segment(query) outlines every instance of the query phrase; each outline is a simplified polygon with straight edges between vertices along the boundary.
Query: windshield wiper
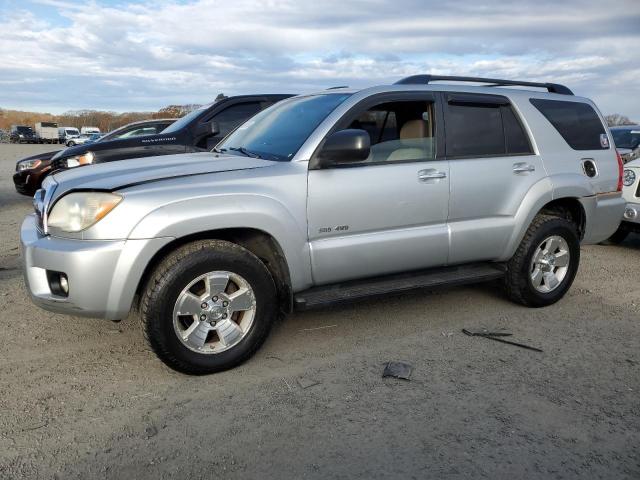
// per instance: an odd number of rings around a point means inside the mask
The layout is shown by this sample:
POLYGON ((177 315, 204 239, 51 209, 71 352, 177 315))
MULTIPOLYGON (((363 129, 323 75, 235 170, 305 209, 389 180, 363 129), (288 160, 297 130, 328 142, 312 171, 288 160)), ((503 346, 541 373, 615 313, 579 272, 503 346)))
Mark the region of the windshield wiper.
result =
POLYGON ((260 155, 247 149, 244 147, 230 147, 229 150, 236 151, 237 151, 248 157, 261 159, 264 158, 260 155))
POLYGON ((212 150, 212 152, 217 153, 223 153, 227 151, 227 149, 225 148, 220 148, 214 147, 212 150))

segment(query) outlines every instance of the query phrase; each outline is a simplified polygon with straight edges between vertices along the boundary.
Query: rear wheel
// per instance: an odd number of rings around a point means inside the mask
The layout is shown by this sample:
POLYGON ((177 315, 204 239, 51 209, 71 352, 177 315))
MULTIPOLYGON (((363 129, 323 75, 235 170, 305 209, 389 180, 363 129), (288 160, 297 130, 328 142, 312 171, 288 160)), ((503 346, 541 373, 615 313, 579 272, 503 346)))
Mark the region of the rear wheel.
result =
POLYGON ((232 368, 250 357, 264 341, 277 314, 277 298, 275 284, 265 265, 251 252, 233 243, 217 240, 204 240, 185 245, 172 253, 156 268, 149 281, 142 299, 141 312, 145 335, 151 347, 164 363, 176 370, 191 374, 203 374, 216 372, 232 368))
POLYGON ((551 305, 563 297, 572 284, 578 269, 580 254, 579 238, 575 225, 567 219, 548 215, 538 215, 531 224, 515 254, 508 263, 505 279, 505 286, 508 296, 513 300, 524 305, 532 307, 541 307, 551 305))

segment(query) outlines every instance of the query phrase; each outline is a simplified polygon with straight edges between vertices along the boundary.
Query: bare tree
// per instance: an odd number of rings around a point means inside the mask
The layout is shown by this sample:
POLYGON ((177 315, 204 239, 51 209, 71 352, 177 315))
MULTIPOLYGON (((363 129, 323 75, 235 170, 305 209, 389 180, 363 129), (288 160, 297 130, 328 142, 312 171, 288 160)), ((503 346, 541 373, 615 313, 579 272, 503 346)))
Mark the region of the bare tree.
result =
POLYGON ((606 115, 605 118, 609 127, 615 126, 626 125, 633 125, 636 123, 629 119, 629 117, 616 113, 614 114, 606 115))

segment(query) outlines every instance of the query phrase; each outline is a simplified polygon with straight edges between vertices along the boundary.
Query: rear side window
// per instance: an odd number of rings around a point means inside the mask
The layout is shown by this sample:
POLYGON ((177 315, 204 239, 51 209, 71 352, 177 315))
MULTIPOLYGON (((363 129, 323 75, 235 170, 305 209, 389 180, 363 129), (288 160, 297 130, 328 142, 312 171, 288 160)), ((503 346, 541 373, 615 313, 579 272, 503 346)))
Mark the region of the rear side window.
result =
POLYGON ((529 154, 533 153, 528 137, 506 98, 497 96, 469 95, 452 96, 445 106, 446 122, 446 151, 447 157, 466 157, 499 156, 529 154))
POLYGON ((573 150, 600 150, 609 148, 608 141, 604 127, 598 116, 592 107, 586 103, 539 99, 530 99, 530 101, 555 128, 573 150))

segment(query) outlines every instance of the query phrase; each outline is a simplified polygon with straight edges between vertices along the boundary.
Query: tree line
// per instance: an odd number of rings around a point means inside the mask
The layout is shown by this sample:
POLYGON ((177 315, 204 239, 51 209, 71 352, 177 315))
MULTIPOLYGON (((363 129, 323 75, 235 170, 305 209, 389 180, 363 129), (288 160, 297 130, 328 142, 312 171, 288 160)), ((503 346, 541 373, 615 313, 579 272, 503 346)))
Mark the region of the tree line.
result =
POLYGON ((4 109, 0 108, 0 130, 8 131, 12 125, 22 125, 34 127, 36 122, 55 122, 61 127, 73 127, 80 128, 84 126, 98 127, 104 133, 129 123, 148 119, 171 118, 180 118, 200 105, 188 104, 190 105, 171 105, 154 112, 130 112, 120 113, 107 111, 87 110, 70 111, 57 115, 46 113, 30 112, 4 109))

